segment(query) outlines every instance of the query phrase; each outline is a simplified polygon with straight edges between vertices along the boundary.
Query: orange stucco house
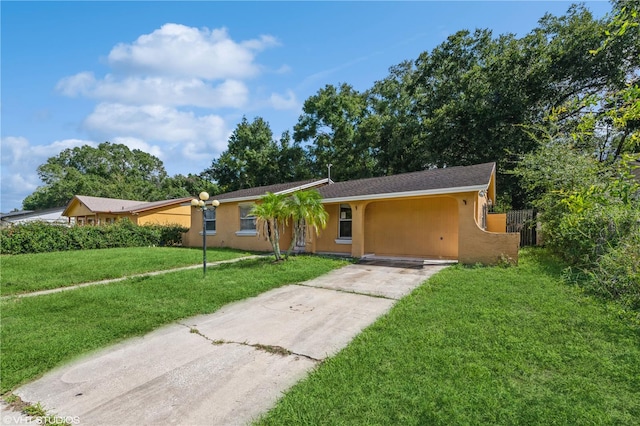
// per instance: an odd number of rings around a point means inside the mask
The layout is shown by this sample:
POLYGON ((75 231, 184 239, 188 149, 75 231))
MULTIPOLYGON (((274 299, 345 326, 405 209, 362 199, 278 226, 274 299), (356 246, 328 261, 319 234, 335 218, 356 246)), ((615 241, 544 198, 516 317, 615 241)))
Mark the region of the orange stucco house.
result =
MULTIPOLYGON (((206 212, 206 243, 208 247, 230 247, 248 250, 269 251, 271 247, 264 237, 258 236, 255 222, 248 212, 265 192, 288 193, 311 188, 317 189, 323 197, 323 204, 329 215, 327 227, 318 235, 309 231, 295 243, 297 250, 312 253, 343 254, 358 258, 369 256, 456 260, 467 264, 480 263, 493 264, 505 258, 517 262, 519 245, 519 233, 505 233, 504 218, 487 214, 487 207, 496 201, 496 166, 494 162, 469 166, 452 167, 335 183, 328 178, 245 189, 215 196, 220 203, 217 209, 206 212)), ((183 237, 183 246, 202 246, 203 215, 200 210, 192 209, 190 229, 183 237)), ((281 248, 286 249, 291 241, 291 230, 287 229, 281 237, 281 248)))
POLYGON ((61 215, 68 217, 69 223, 80 225, 96 225, 112 223, 121 218, 127 218, 137 225, 153 224, 190 226, 191 218, 190 206, 184 204, 192 198, 184 198, 152 202, 146 202, 77 195, 69 203, 61 215))

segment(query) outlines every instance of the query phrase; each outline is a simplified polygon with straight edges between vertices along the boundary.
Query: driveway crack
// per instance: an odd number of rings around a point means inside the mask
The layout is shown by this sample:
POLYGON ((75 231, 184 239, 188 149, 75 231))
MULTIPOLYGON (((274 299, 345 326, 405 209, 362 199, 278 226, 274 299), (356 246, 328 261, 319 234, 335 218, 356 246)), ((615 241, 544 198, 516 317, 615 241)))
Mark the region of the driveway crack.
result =
POLYGON ((189 329, 190 333, 196 334, 215 345, 219 345, 232 344, 251 347, 258 350, 282 356, 289 356, 291 355, 305 358, 318 363, 321 363, 325 360, 312 357, 308 355, 294 352, 281 346, 275 345, 267 345, 258 343, 252 344, 245 341, 244 342, 232 341, 221 339, 212 339, 201 332, 197 328, 181 323, 177 323, 189 329))
POLYGON ((316 285, 310 285, 303 283, 297 283, 297 285, 304 287, 333 291, 341 293, 351 294, 383 299, 392 300, 396 301, 400 300, 392 297, 379 294, 366 293, 353 290, 336 288, 326 286, 316 285))

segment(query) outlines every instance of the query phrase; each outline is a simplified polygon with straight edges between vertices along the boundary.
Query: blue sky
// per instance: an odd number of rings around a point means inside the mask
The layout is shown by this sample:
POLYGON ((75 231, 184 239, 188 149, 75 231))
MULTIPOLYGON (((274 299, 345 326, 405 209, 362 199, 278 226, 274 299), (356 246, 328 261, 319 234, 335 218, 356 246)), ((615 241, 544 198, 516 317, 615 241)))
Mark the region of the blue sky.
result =
MULTIPOLYGON (((490 28, 494 34, 513 33, 521 36, 533 29, 546 12, 561 16, 572 3, 563 1, 335 2, 125 2, 35 2, 1 1, 1 212, 21 207, 22 200, 40 185, 36 168, 66 148, 109 141, 145 151, 161 158, 169 175, 202 172, 226 147, 228 138, 244 114, 250 121, 258 115, 269 122, 276 138, 285 130, 291 130, 299 118, 303 102, 327 84, 349 83, 362 92, 387 75, 389 67, 429 51, 460 29, 490 28)), ((589 1, 585 5, 599 18, 612 9, 606 1, 589 1)))

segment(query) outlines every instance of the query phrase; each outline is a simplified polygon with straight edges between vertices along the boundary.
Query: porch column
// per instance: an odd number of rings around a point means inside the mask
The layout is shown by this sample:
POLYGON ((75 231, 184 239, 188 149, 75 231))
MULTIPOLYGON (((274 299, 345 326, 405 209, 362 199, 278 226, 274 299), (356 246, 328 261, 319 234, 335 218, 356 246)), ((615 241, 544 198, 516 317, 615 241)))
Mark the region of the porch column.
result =
POLYGON ((349 204, 352 210, 352 247, 351 256, 355 258, 361 258, 365 253, 364 246, 365 248, 365 209, 368 202, 353 202, 349 204))

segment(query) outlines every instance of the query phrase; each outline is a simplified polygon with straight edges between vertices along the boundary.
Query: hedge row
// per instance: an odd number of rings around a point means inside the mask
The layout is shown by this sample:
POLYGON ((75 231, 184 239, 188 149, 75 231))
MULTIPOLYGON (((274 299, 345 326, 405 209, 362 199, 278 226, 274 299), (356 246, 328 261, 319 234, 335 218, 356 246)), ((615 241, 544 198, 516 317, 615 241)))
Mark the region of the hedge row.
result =
POLYGON ((157 246, 173 246, 181 244, 182 234, 189 229, 178 225, 151 225, 137 226, 127 219, 117 221, 116 223, 99 226, 73 226, 55 225, 42 222, 33 222, 25 224, 21 224, 0 230, 0 254, 21 254, 58 251, 126 247, 157 246))

